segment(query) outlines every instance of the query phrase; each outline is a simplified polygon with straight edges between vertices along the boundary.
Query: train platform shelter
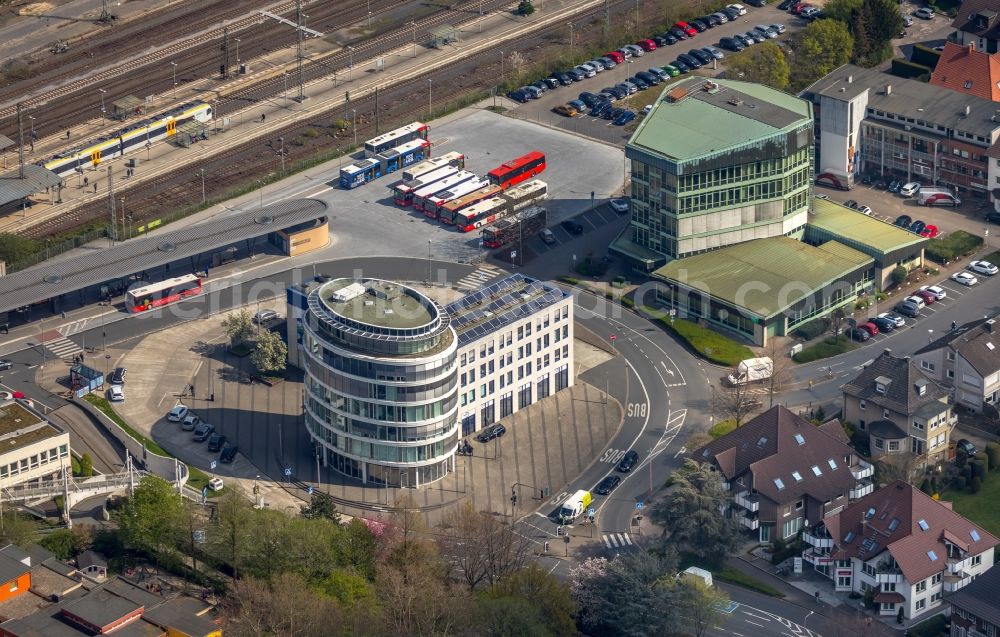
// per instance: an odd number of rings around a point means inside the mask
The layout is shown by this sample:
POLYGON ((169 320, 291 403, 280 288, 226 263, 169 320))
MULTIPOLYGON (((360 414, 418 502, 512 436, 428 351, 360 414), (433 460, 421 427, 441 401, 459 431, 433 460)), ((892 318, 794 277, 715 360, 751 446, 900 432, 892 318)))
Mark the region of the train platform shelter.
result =
POLYGON ((123 121, 132 117, 143 116, 146 112, 146 101, 133 95, 128 95, 112 102, 111 107, 111 117, 117 120, 123 121))
POLYGON ((176 133, 170 139, 171 142, 180 147, 187 148, 201 140, 207 140, 209 125, 208 123, 192 120, 182 124, 176 128, 176 133))
POLYGON ((4 151, 9 148, 15 145, 14 141, 2 134, 0 134, 0 152, 4 151))
POLYGON ((450 25, 446 24, 441 26, 430 29, 430 46, 434 48, 440 49, 449 44, 460 41, 460 29, 450 25))
POLYGON ((132 284, 142 285, 186 274, 199 274, 206 278, 212 268, 231 261, 266 253, 290 256, 293 246, 298 254, 323 247, 329 243, 328 204, 314 199, 298 199, 271 205, 264 209, 223 216, 155 236, 136 238, 52 264, 46 263, 0 278, 0 325, 15 326, 100 301, 113 303, 123 301, 122 296, 132 284), (310 239, 305 244, 295 245, 303 235, 310 239))
POLYGON ((33 205, 30 196, 42 193, 49 193, 52 203, 58 202, 58 191, 62 183, 62 178, 42 166, 26 163, 23 167, 23 172, 17 167, 0 174, 0 214, 15 213, 33 205))

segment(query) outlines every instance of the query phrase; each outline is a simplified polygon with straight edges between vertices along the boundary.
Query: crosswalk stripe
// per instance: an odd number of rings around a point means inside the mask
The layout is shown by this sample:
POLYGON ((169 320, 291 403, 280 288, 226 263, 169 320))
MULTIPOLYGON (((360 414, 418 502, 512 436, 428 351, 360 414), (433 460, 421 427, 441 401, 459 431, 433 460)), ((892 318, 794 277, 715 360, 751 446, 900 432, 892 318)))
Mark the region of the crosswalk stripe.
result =
POLYGON ((602 537, 605 544, 608 549, 612 548, 612 545, 608 535, 604 534, 602 537))
POLYGON ((490 265, 485 265, 480 267, 476 270, 462 278, 457 283, 458 287, 473 289, 479 288, 489 280, 497 276, 502 271, 498 268, 490 265))
POLYGON ((633 545, 633 544, 630 538, 629 534, 625 533, 626 534, 622 534, 624 544, 626 544, 630 546, 633 545))
POLYGON ((74 342, 64 337, 44 343, 45 347, 55 354, 60 357, 67 357, 83 351, 81 347, 74 342))

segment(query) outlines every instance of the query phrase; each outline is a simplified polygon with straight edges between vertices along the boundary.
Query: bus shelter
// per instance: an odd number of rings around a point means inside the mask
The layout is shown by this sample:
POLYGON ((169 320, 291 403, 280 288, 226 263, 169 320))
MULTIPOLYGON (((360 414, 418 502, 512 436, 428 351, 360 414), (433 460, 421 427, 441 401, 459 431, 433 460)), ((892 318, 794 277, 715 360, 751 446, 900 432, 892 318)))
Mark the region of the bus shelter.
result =
POLYGON ((454 26, 446 24, 432 29, 430 31, 431 38, 430 43, 432 47, 440 49, 449 44, 460 41, 460 30, 454 26))

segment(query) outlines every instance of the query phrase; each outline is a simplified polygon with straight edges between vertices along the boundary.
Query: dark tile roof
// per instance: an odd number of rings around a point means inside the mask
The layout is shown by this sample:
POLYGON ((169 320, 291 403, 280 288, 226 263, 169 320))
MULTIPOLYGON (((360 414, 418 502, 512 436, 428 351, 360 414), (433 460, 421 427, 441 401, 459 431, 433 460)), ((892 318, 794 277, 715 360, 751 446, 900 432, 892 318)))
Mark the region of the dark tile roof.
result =
POLYGON ((1000 315, 994 315, 963 324, 952 331, 924 346, 915 352, 916 355, 931 352, 948 346, 958 353, 983 377, 988 376, 1000 369, 1000 321, 997 320, 1000 315))
POLYGON ((951 26, 959 30, 973 34, 979 37, 996 39, 1000 38, 1000 16, 998 16, 998 6, 996 0, 964 0, 951 26), (981 27, 980 18, 986 18, 981 27))
POLYGON ((693 453, 692 458, 703 463, 714 460, 727 480, 737 477, 749 470, 753 475, 752 488, 775 502, 785 502, 807 493, 820 501, 826 501, 845 493, 857 483, 843 458, 854 456, 853 450, 838 437, 827 433, 782 406, 776 406, 759 415, 733 431, 707 444, 693 453))
POLYGON ((78 568, 83 569, 92 566, 107 567, 107 560, 101 555, 91 550, 87 550, 80 554, 76 559, 78 568))
POLYGON ((13 544, 9 544, 0 549, 0 554, 7 556, 30 567, 33 563, 31 560, 31 555, 19 547, 13 544))
MULTIPOLYGON (((887 349, 854 378, 843 386, 844 393, 878 406, 884 407, 899 413, 910 415, 926 404, 939 401, 948 396, 948 390, 940 386, 920 371, 909 357, 896 357, 887 349), (876 381, 879 377, 888 381, 885 394, 881 394, 876 391, 876 381), (918 391, 917 386, 925 386, 925 393, 922 397, 918 391)), ((948 406, 942 403, 941 410, 948 406)))
POLYGON ((887 419, 883 419, 868 423, 867 428, 870 435, 884 439, 902 439, 908 436, 898 425, 892 421, 887 419))
POLYGON ((91 625, 99 627, 103 627, 118 621, 139 609, 143 606, 102 588, 93 589, 89 594, 67 603, 63 607, 63 612, 73 617, 77 617, 91 625))
POLYGON ((953 594, 945 597, 945 601, 950 603, 955 607, 959 607, 992 624, 1000 626, 1000 603, 998 603, 998 591, 1000 591, 1000 568, 994 567, 978 577, 971 583, 953 594))
POLYGON ((56 555, 43 547, 37 544, 32 544, 26 549, 31 558, 33 567, 49 560, 56 560, 56 555))
POLYGON ((191 598, 178 597, 167 601, 145 612, 144 619, 165 629, 170 628, 177 629, 189 635, 201 637, 218 630, 218 626, 208 618, 196 614, 205 610, 208 606, 191 598))
POLYGON ((16 579, 26 573, 30 572, 30 567, 0 551, 0 585, 16 579))
POLYGON ((858 558, 866 562, 886 551, 890 553, 908 582, 913 584, 947 568, 947 555, 946 540, 967 546, 969 554, 975 555, 997 545, 1000 540, 951 509, 949 504, 937 501, 904 481, 896 481, 858 500, 824 521, 834 543, 831 554, 834 559, 858 558))
POLYGON ((151 592, 122 578, 116 577, 102 584, 101 587, 119 596, 129 600, 137 605, 142 606, 148 609, 162 602, 164 598, 151 592))

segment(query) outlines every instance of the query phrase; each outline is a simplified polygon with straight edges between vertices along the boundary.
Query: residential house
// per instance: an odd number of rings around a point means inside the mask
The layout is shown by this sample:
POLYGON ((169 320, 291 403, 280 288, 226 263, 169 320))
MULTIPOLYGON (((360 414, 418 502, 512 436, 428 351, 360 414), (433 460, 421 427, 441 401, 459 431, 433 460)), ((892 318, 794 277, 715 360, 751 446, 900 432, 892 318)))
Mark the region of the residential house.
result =
POLYGON ((843 418, 869 434, 870 452, 873 457, 904 452, 912 453, 923 461, 932 462, 947 456, 951 432, 957 420, 948 401, 949 391, 924 374, 910 357, 896 357, 888 348, 854 378, 843 386, 843 418), (882 435, 888 428, 881 425, 873 432, 869 426, 872 422, 890 420, 907 438, 900 439, 895 431, 887 436, 882 435))
POLYGON ((995 316, 965 323, 914 352, 913 357, 923 373, 952 388, 954 402, 980 413, 986 404, 997 405, 1000 401, 1000 330, 995 316))
POLYGON ((8 545, 0 550, 0 603, 25 593, 31 588, 31 559, 29 555, 15 545, 8 545))
POLYGON ((929 81, 930 84, 968 95, 972 95, 1000 103, 1000 54, 989 54, 977 50, 975 44, 960 45, 947 41, 929 81))
POLYGON ((956 592, 945 597, 945 602, 951 603, 951 637, 995 637, 1000 634, 1000 592, 1000 568, 993 568, 976 578, 973 582, 956 592))
POLYGON ((871 593, 881 615, 896 616, 902 608, 903 618, 910 619, 928 613, 942 605, 942 595, 962 589, 993 566, 994 548, 1000 540, 953 510, 950 503, 937 501, 904 481, 896 481, 866 496, 820 522, 802 536, 810 546, 805 554, 820 555, 833 562, 833 569, 822 570, 833 581, 836 592, 871 593))
POLYGON ((965 0, 961 5, 951 26, 958 30, 949 37, 960 45, 973 45, 980 51, 991 54, 1000 51, 1000 9, 995 0, 965 0))
POLYGON ((103 555, 91 550, 86 550, 76 558, 78 570, 83 575, 97 582, 102 582, 106 580, 108 571, 107 561, 103 555))
POLYGON ((820 520, 872 491, 872 466, 860 458, 848 444, 842 427, 837 420, 819 427, 781 406, 775 406, 729 433, 705 445, 692 454, 692 459, 707 463, 720 474, 733 495, 733 502, 727 514, 733 516, 746 528, 756 533, 761 542, 793 537, 812 520, 820 520))

